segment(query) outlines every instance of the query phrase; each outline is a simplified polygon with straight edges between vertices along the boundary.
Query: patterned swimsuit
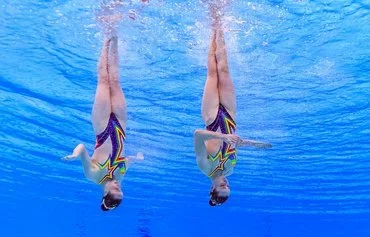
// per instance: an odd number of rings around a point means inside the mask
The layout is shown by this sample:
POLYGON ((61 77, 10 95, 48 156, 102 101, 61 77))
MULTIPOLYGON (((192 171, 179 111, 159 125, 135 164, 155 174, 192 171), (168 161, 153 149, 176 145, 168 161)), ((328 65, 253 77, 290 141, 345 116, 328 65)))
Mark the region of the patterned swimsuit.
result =
MULTIPOLYGON (((224 142, 220 148, 218 152, 213 156, 209 154, 207 158, 212 162, 211 172, 207 175, 210 177, 214 175, 217 171, 221 171, 225 176, 231 174, 233 168, 236 164, 236 154, 235 145, 231 145, 224 142)), ((207 126, 207 130, 216 132, 220 132, 224 134, 234 134, 236 129, 236 124, 230 115, 221 103, 219 107, 217 116, 213 123, 207 126)))
POLYGON ((98 163, 100 170, 107 169, 107 172, 99 182, 100 185, 107 180, 113 179, 113 174, 118 168, 123 175, 126 171, 126 161, 125 157, 119 157, 123 149, 123 143, 125 139, 125 134, 116 116, 112 112, 111 114, 106 128, 103 132, 96 136, 96 142, 95 149, 99 148, 106 140, 110 137, 112 145, 112 149, 111 153, 107 159, 103 164, 98 163))

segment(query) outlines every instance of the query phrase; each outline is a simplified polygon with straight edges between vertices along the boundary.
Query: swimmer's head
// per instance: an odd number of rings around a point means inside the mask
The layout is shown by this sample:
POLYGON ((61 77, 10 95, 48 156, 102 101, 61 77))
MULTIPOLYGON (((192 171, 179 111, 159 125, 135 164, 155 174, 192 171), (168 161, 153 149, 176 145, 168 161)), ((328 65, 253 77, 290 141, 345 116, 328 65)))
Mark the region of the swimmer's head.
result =
POLYGON ((104 185, 104 195, 102 199, 101 208, 104 211, 112 210, 119 206, 121 202, 123 197, 123 193, 120 186, 119 182, 114 180, 109 180, 111 181, 107 181, 104 185))
POLYGON ((211 206, 221 205, 225 202, 226 202, 229 197, 230 193, 230 188, 228 180, 224 176, 220 176, 212 179, 213 184, 211 188, 210 194, 210 198, 209 203, 211 206))

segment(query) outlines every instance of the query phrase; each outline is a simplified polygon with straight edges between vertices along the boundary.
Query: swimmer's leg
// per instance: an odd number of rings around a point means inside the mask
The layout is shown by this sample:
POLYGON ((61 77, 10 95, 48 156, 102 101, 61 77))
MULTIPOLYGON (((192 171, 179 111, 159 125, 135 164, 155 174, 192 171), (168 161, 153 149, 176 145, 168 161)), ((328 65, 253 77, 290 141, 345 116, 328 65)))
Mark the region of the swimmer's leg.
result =
POLYGON ((111 105, 109 84, 108 61, 108 55, 110 39, 106 39, 104 43, 98 65, 98 80, 95 97, 94 103, 92 111, 92 123, 94 130, 95 134, 99 134, 105 129, 109 119, 111 111, 111 105))
POLYGON ((216 52, 217 70, 219 78, 219 85, 218 83, 220 99, 221 104, 225 107, 233 119, 235 120, 236 116, 236 99, 234 87, 230 77, 229 69, 228 65, 226 48, 225 44, 224 35, 222 29, 218 29, 216 35, 216 43, 217 47, 216 52))
POLYGON ((212 32, 208 57, 208 63, 207 68, 208 66, 207 78, 204 89, 202 103, 202 116, 205 123, 207 125, 211 124, 215 119, 217 115, 218 111, 219 104, 218 81, 218 77, 216 61, 216 31, 212 29, 212 32))
POLYGON ((127 118, 126 111, 126 102, 124 94, 120 84, 119 77, 119 64, 118 45, 118 41, 116 35, 111 38, 111 42, 109 54, 109 64, 108 68, 109 74, 109 84, 110 88, 111 104, 112 112, 115 114, 124 130, 126 127, 126 122, 127 118))

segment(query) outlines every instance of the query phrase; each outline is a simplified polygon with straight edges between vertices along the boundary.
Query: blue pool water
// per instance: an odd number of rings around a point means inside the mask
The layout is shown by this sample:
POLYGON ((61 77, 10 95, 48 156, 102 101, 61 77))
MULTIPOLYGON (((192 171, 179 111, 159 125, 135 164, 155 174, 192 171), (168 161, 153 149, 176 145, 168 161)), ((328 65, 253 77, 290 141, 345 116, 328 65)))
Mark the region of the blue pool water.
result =
POLYGON ((243 137, 268 141, 274 145, 270 150, 240 149, 238 153, 239 162, 231 179, 232 193, 228 202, 221 207, 211 208, 208 204, 209 180, 197 169, 193 149, 193 130, 203 127, 200 111, 201 97, 206 75, 206 62, 210 30, 207 8, 200 1, 154 0, 144 7, 137 0, 125 5, 121 12, 137 11, 136 21, 125 18, 119 28, 121 84, 127 97, 128 119, 126 155, 144 152, 145 160, 133 166, 124 178, 125 199, 119 209, 111 212, 102 212, 99 207, 101 189, 84 179, 80 162, 66 163, 59 159, 69 154, 78 143, 85 143, 91 155, 95 143, 90 117, 96 84, 96 66, 103 37, 94 17, 100 6, 98 1, 28 0, 0 0, 0 126, 0 226, 0 236, 114 236, 135 237, 210 236, 249 237, 295 236, 370 236, 370 118, 370 78, 370 1, 343 0, 337 1, 280 0, 270 1, 233 1, 225 11, 227 29, 226 37, 231 75, 236 89, 238 112, 237 118, 238 134, 243 137))

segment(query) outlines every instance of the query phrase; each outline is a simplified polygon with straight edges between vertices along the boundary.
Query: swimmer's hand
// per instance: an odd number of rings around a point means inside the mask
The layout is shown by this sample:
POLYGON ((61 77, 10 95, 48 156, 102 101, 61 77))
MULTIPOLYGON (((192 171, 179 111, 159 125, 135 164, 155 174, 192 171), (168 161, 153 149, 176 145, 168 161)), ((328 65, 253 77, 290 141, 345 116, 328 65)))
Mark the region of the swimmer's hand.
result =
POLYGON ((225 143, 230 144, 237 144, 242 140, 239 137, 239 136, 232 134, 223 134, 222 133, 221 138, 225 143))
POLYGON ((76 160, 80 157, 75 155, 71 154, 73 155, 69 155, 62 158, 62 160, 67 161, 71 161, 76 160))
POLYGON ((268 149, 266 148, 270 148, 273 146, 269 143, 267 143, 259 141, 244 139, 240 139, 237 144, 238 147, 243 146, 252 146, 257 148, 268 149))
POLYGON ((137 156, 129 156, 125 157, 127 158, 127 161, 126 166, 129 167, 134 163, 143 161, 144 160, 144 156, 142 152, 139 152, 135 155, 137 156))
POLYGON ((126 158, 130 158, 128 159, 139 161, 144 160, 144 154, 141 152, 139 152, 135 155, 137 156, 129 156, 126 158))
POLYGON ((79 144, 73 151, 74 152, 70 155, 63 157, 62 160, 67 161, 71 161, 76 160, 81 157, 81 155, 86 153, 86 150, 84 145, 83 144, 79 144))

